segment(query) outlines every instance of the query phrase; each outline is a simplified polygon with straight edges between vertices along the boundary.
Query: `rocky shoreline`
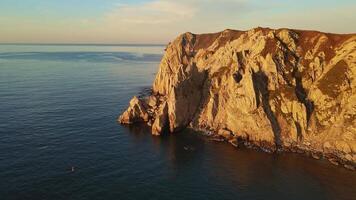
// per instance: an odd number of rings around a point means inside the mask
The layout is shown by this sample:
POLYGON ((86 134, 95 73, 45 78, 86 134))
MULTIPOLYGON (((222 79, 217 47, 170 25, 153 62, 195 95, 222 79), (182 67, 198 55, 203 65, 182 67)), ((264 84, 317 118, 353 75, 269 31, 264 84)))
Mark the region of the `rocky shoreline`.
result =
POLYGON ((127 110, 117 120, 123 124, 145 123, 150 126, 153 135, 178 132, 186 128, 201 131, 218 141, 227 141, 236 146, 243 144, 251 148, 258 148, 268 153, 283 151, 305 154, 316 159, 324 158, 335 164, 341 165, 349 169, 356 169, 356 34, 336 34, 287 29, 256 28, 247 31, 227 30, 218 33, 206 34, 184 33, 169 44, 163 57, 150 96, 133 97, 127 110))
POLYGON ((350 170, 355 170, 355 168, 354 163, 351 162, 347 160, 341 159, 343 157, 339 156, 335 156, 334 154, 326 154, 323 152, 317 151, 313 149, 311 149, 306 145, 302 146, 294 145, 296 146, 285 147, 281 147, 277 149, 272 145, 268 144, 258 144, 242 139, 241 140, 237 139, 226 138, 220 135, 216 134, 215 135, 203 134, 210 138, 211 141, 221 142, 225 142, 230 144, 236 148, 240 148, 238 147, 243 146, 246 148, 252 149, 270 154, 275 153, 287 152, 300 154, 317 160, 321 160, 322 159, 327 160, 334 165, 338 166, 342 166, 350 170))

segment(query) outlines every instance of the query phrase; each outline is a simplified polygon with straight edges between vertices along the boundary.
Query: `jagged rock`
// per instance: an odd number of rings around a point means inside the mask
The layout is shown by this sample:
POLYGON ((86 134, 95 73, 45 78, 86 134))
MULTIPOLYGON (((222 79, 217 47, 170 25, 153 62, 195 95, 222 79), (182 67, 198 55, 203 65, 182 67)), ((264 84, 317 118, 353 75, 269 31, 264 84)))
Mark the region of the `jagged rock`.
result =
POLYGON ((311 156, 315 159, 320 159, 320 156, 314 153, 312 153, 311 156))
POLYGON ((227 130, 223 129, 221 129, 218 131, 218 135, 222 136, 228 140, 232 139, 232 135, 233 136, 231 132, 227 130))
POLYGON ((213 132, 229 141, 237 138, 247 141, 246 144, 271 150, 286 149, 300 153, 318 152, 317 157, 327 154, 338 159, 330 159, 334 162, 340 160, 355 166, 356 141, 356 34, 337 34, 285 29, 256 28, 246 31, 226 30, 222 32, 210 34, 200 34, 184 33, 168 45, 154 82, 151 96, 140 100, 134 97, 128 109, 119 119, 120 123, 152 122, 152 134, 159 134, 164 131, 176 132, 188 127, 198 130, 213 132))
POLYGON ((147 107, 146 103, 142 100, 134 96, 130 102, 129 107, 119 118, 118 121, 123 124, 130 124, 140 122, 148 122, 149 118, 149 116, 147 112, 147 107))
POLYGON ((228 142, 235 147, 238 148, 238 143, 235 137, 234 139, 230 139, 228 142))
POLYGON ((355 170, 355 167, 351 165, 344 165, 344 167, 353 171, 355 170))

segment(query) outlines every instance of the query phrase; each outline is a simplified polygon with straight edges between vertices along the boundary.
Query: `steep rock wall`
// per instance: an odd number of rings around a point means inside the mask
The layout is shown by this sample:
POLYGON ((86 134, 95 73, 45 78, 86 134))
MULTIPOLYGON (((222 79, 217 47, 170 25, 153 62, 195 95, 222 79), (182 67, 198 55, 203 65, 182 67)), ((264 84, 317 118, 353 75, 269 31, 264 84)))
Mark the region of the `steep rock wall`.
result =
POLYGON ((200 34, 184 33, 168 45, 159 67, 153 86, 152 95, 141 99, 134 97, 128 109, 119 118, 119 122, 125 124, 139 122, 145 122, 152 127, 152 133, 156 135, 166 132, 177 132, 187 127, 208 132, 218 135, 235 144, 237 140, 269 151, 286 150, 309 153, 316 158, 323 156, 335 163, 341 163, 350 168, 354 168, 356 163, 356 34, 334 34, 308 31, 281 29, 256 28, 248 31, 227 30, 212 34, 200 34))

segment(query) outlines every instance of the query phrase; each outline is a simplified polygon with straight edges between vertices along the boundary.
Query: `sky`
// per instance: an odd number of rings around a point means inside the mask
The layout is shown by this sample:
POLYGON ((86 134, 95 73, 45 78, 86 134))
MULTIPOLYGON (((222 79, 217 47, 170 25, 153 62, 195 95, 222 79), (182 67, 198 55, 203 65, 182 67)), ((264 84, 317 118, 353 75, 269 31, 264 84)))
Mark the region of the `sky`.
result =
POLYGON ((181 33, 188 32, 198 33, 217 32, 226 29, 248 30, 255 27, 286 28, 317 30, 325 32, 346 33, 356 33, 356 0, 0 0, 0 43, 102 43, 113 44, 126 43, 149 44, 164 44, 172 40, 181 33))

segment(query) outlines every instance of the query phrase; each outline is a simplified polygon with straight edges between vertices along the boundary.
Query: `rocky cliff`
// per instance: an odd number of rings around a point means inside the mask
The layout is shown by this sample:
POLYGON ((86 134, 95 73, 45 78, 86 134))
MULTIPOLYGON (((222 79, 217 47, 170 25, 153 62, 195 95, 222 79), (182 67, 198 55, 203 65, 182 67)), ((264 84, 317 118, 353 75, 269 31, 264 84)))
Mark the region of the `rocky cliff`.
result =
POLYGON ((152 127, 152 134, 157 135, 176 132, 188 127, 221 137, 234 144, 243 143, 249 146, 258 147, 266 151, 276 151, 283 150, 309 154, 316 158, 325 157, 335 164, 341 164, 352 169, 356 164, 356 34, 334 34, 310 31, 283 29, 257 28, 247 31, 226 30, 222 32, 210 34, 200 34, 184 33, 168 45, 159 67, 150 96, 143 98, 133 97, 128 108, 118 119, 121 124, 129 124, 143 122, 152 127))

